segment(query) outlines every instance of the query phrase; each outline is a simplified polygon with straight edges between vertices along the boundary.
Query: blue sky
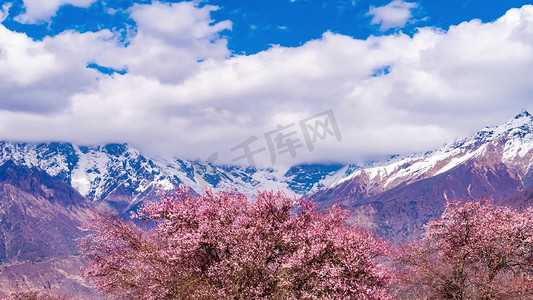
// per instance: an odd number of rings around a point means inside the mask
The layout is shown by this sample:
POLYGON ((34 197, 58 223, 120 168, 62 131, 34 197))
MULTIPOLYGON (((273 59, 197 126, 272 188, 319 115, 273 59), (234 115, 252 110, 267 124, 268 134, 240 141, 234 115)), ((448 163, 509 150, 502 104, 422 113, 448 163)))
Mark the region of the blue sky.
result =
MULTIPOLYGON (((266 134, 278 128, 288 128, 311 116, 328 111, 334 112, 342 138, 321 141, 313 150, 280 157, 278 164, 324 161, 352 162, 434 149, 444 143, 468 136, 484 126, 502 123, 524 108, 532 111, 533 81, 530 71, 533 67, 533 7, 528 1, 450 1, 404 0, 366 1, 339 0, 323 1, 299 0, 218 0, 187 2, 95 0, 2 0, 0 6, 0 139, 26 142, 63 141, 86 145, 114 142, 127 142, 155 156, 176 156, 193 159, 217 156, 220 163, 231 163, 236 154, 229 150, 253 137, 257 137, 252 148, 267 147, 266 134)), ((258 162, 268 166, 272 161, 267 152, 258 162)))
MULTIPOLYGON (((314 0, 209 0, 198 2, 199 6, 214 5, 220 8, 211 14, 214 21, 232 20, 233 29, 220 33, 228 38, 228 47, 235 53, 253 54, 267 49, 274 44, 291 47, 299 46, 310 40, 320 38, 324 32, 329 31, 358 38, 365 38, 371 35, 382 35, 400 31, 412 35, 419 27, 432 26, 446 29, 450 26, 474 19, 480 19, 485 22, 493 21, 502 15, 510 8, 522 6, 533 2, 512 0, 502 1, 483 1, 479 0, 459 1, 439 1, 429 0, 412 2, 418 6, 412 10, 412 20, 400 28, 394 28, 384 31, 380 30, 379 24, 371 24, 372 16, 368 14, 370 7, 386 6, 391 1, 343 0, 318 1, 314 0)), ((13 4, 10 10, 10 16, 2 23, 8 28, 16 31, 23 32, 36 39, 41 39, 45 36, 56 35, 66 30, 73 29, 81 32, 88 31, 97 31, 105 28, 119 30, 135 29, 135 22, 125 13, 109 14, 109 9, 126 10, 135 3, 147 4, 152 1, 139 1, 113 0, 93 2, 88 8, 69 5, 61 6, 49 20, 41 20, 36 24, 22 24, 13 19, 25 11, 23 0, 13 1, 4 0, 0 2, 13 4)), ((169 3, 178 1, 164 1, 169 3)))

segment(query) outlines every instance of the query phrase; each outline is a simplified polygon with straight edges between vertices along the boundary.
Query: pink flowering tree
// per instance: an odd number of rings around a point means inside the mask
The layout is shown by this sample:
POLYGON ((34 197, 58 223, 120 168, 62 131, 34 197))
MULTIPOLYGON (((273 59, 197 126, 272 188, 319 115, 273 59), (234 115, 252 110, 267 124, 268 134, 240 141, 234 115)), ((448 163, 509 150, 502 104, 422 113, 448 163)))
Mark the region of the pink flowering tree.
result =
POLYGON ((464 202, 456 201, 448 202, 444 214, 437 220, 428 223, 426 233, 422 239, 401 248, 398 258, 400 265, 397 275, 400 286, 400 294, 403 298, 430 299, 533 299, 533 209, 521 213, 509 208, 496 206, 488 199, 472 202, 464 202))
POLYGON ((321 212, 309 202, 298 201, 279 192, 260 192, 253 201, 240 194, 229 192, 216 193, 209 191, 200 196, 194 196, 185 189, 179 189, 176 195, 163 197, 159 202, 149 203, 138 211, 133 217, 144 222, 145 227, 104 215, 99 215, 84 228, 90 232, 82 243, 82 251, 91 261, 84 274, 92 279, 97 288, 113 296, 143 299, 367 299, 389 299, 386 288, 390 276, 386 268, 378 262, 387 254, 388 244, 381 241, 369 233, 345 225, 346 213, 336 206, 326 212, 321 212))

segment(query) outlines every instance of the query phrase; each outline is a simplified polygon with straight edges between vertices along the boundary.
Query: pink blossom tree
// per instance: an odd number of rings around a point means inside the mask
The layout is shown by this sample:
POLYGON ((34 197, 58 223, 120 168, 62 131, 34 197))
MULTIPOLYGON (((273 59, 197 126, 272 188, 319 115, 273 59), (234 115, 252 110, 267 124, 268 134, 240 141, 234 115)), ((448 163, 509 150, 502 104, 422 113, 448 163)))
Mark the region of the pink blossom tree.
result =
POLYGON ((400 286, 400 295, 405 298, 426 299, 533 299, 533 210, 529 209, 522 213, 509 208, 497 206, 487 199, 480 199, 480 201, 470 202, 453 201, 448 202, 444 214, 437 220, 428 223, 426 233, 422 239, 401 248, 398 258, 400 265, 397 275, 400 286))
POLYGON ((163 197, 159 202, 149 203, 138 211, 133 217, 144 222, 145 226, 137 226, 130 222, 100 214, 84 229, 90 232, 82 243, 82 251, 90 260, 90 265, 85 271, 99 289, 117 297, 148 299, 376 299, 389 299, 386 289, 389 278, 388 269, 377 261, 388 252, 388 244, 381 241, 369 233, 345 225, 346 213, 336 206, 326 212, 321 212, 309 202, 298 201, 278 192, 260 192, 253 201, 240 194, 229 192, 216 193, 209 191, 200 196, 194 196, 185 189, 179 189, 176 195, 163 197))

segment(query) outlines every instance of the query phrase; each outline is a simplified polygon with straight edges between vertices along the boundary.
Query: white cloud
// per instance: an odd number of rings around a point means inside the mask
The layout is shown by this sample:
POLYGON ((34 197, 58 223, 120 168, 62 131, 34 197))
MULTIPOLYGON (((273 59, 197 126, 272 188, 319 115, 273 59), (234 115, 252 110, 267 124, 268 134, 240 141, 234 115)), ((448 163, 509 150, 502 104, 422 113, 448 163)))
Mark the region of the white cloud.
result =
POLYGON ((54 16, 59 8, 64 5, 70 5, 78 7, 88 7, 97 0, 23 0, 24 6, 26 11, 22 14, 17 16, 16 19, 18 22, 25 23, 36 23, 40 22, 47 21, 53 16, 54 16))
POLYGON ((227 41, 219 37, 219 32, 231 28, 231 22, 225 21, 213 24, 209 14, 217 8, 213 6, 196 7, 190 2, 185 2, 170 4, 155 2, 151 5, 136 5, 130 9, 130 14, 138 27, 137 34, 130 42, 129 46, 105 57, 104 63, 111 65, 125 65, 133 73, 150 77, 155 77, 164 82, 179 82, 196 71, 198 67, 198 61, 209 59, 219 60, 229 57, 230 53, 227 47, 227 41))
POLYGON ((94 57, 110 43, 105 40, 112 39, 114 35, 108 31, 80 34, 76 32, 65 32, 53 38, 46 38, 42 41, 35 41, 21 33, 12 32, 0 24, 0 109, 19 111, 47 112, 65 109, 69 103, 69 99, 74 93, 84 91, 96 85, 96 71, 85 68, 89 57, 94 57))
MULTIPOLYGON (((397 34, 361 40, 338 34, 328 33, 299 47, 286 48, 277 46, 254 55, 229 56, 226 41, 217 34, 231 25, 227 22, 213 24, 209 16, 212 7, 196 8, 191 3, 165 4, 135 6, 130 12, 140 27, 126 48, 112 32, 83 33, 69 32, 39 42, 0 26, 0 139, 31 141, 61 140, 84 144, 115 142, 128 142, 153 154, 178 156, 188 158, 205 158, 217 150, 221 155, 219 162, 229 162, 238 155, 228 150, 253 135, 261 139, 252 148, 266 146, 262 136, 265 132, 332 108, 343 136, 341 143, 330 137, 319 144, 312 153, 301 147, 295 160, 285 157, 285 164, 321 160, 341 160, 347 162, 396 153, 407 153, 434 148, 451 139, 465 136, 486 125, 494 125, 506 120, 523 107, 533 110, 531 99, 533 80, 529 73, 533 66, 533 5, 511 10, 491 24, 478 21, 464 22, 445 31, 424 27, 412 37, 397 34), (129 71, 126 75, 107 76, 85 67, 88 62, 129 71), (178 22, 171 16, 184 14, 189 17, 178 22), (389 66, 390 73, 376 72, 389 66)), ((268 164, 268 156, 264 153, 257 160, 268 164)))
POLYGON ((138 25, 137 33, 129 38, 127 47, 120 43, 118 34, 105 30, 94 33, 90 32, 81 34, 74 31, 67 31, 55 37, 48 37, 41 41, 35 41, 24 34, 11 31, 0 25, 0 79, 0 95, 4 95, 0 101, 0 109, 52 112, 68 108, 73 94, 96 88, 103 76, 94 70, 85 68, 89 62, 118 69, 125 69, 136 76, 142 76, 161 82, 178 82, 198 69, 199 65, 198 60, 209 59, 223 59, 230 55, 225 42, 215 33, 231 27, 231 22, 212 23, 209 13, 216 8, 208 6, 196 9, 193 3, 187 2, 169 5, 156 2, 152 5, 136 5, 131 10, 131 15, 138 25), (195 30, 185 30, 191 27, 195 30))
POLYGON ((3 7, 0 7, 0 23, 2 22, 8 17, 9 13, 9 9, 11 8, 12 4, 13 3, 6 3, 1 6, 3 7))
POLYGON ((375 7, 371 6, 369 12, 366 14, 373 16, 371 24, 380 24, 380 30, 385 31, 392 28, 400 28, 404 27, 407 22, 412 18, 411 10, 418 6, 416 3, 406 2, 402 0, 395 0, 390 3, 384 6, 379 7, 375 7))

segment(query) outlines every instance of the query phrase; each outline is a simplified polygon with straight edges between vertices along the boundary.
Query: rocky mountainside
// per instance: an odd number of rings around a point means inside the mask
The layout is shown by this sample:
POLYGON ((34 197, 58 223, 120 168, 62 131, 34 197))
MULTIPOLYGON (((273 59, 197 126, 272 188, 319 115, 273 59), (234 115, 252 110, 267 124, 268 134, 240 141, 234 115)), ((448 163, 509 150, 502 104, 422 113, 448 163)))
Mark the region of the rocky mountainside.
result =
POLYGON ((142 200, 156 197, 159 189, 170 190, 182 183, 200 193, 204 188, 223 189, 234 188, 246 194, 253 195, 258 189, 267 189, 282 190, 289 194, 302 195, 321 187, 320 181, 339 170, 342 165, 301 165, 290 168, 287 172, 271 169, 259 169, 230 166, 218 166, 202 162, 181 160, 181 159, 170 160, 147 158, 136 149, 126 144, 112 144, 88 147, 73 145, 69 143, 49 143, 35 144, 0 142, 0 164, 6 161, 13 161, 17 164, 41 169, 54 178, 60 179, 73 187, 82 195, 91 200, 108 202, 121 211, 126 211, 142 200))
POLYGON ((53 178, 43 171, 35 168, 31 169, 9 161, 0 166, 0 297, 7 296, 9 292, 20 290, 37 289, 56 291, 60 292, 64 295, 80 295, 89 296, 95 293, 92 289, 80 276, 81 260, 77 257, 78 247, 77 239, 82 236, 82 232, 77 228, 90 217, 90 203, 75 190, 63 181, 53 178))
POLYGON ((483 196, 492 197, 496 203, 503 202, 509 197, 533 186, 533 118, 528 112, 524 111, 500 126, 484 128, 473 136, 431 152, 405 157, 395 157, 387 162, 379 163, 369 168, 362 168, 318 191, 309 197, 323 207, 328 207, 337 202, 353 211, 351 222, 359 226, 377 231, 380 234, 395 241, 399 241, 421 232, 422 225, 429 220, 437 217, 443 212, 445 199, 473 199, 483 196))
POLYGON ((10 161, 0 166, 0 263, 8 263, 18 261, 36 261, 47 257, 76 254, 77 246, 75 239, 82 235, 77 228, 89 217, 89 203, 79 193, 63 182, 53 178, 41 170, 16 165, 10 161))
POLYGON ((441 213, 445 199, 458 198, 475 198, 483 194, 500 201, 531 186, 533 181, 531 166, 533 142, 533 117, 524 110, 514 118, 500 126, 484 128, 471 137, 433 151, 405 157, 394 156, 382 161, 371 162, 361 165, 303 165, 295 166, 286 171, 271 169, 259 169, 231 166, 220 166, 202 162, 177 159, 169 160, 146 157, 128 144, 110 144, 102 146, 78 146, 68 143, 48 143, 36 144, 0 142, 0 164, 10 160, 19 165, 39 168, 51 176, 68 184, 89 200, 106 202, 123 212, 133 208, 144 199, 154 199, 160 189, 170 190, 180 184, 191 187, 199 193, 206 187, 216 189, 236 189, 251 196, 259 189, 281 190, 294 195, 305 195, 323 207, 328 207, 337 202, 355 211, 352 222, 367 228, 374 228, 380 233, 388 237, 405 237, 416 231, 423 224, 441 213))

